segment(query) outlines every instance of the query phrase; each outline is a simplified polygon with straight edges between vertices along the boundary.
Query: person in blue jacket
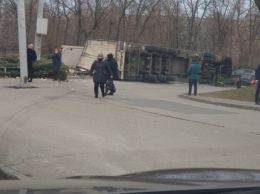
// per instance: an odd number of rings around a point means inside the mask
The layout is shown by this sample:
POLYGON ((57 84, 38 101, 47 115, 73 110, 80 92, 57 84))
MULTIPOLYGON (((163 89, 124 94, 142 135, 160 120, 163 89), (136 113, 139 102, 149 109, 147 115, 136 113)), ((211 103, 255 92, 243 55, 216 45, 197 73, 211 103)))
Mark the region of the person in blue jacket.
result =
POLYGON ((192 87, 194 84, 194 96, 198 95, 197 94, 197 85, 200 71, 201 67, 199 63, 199 59, 198 55, 194 55, 193 61, 191 65, 189 66, 187 71, 189 83, 189 90, 188 95, 191 95, 192 91, 192 87))
POLYGON ((94 87, 95 98, 98 98, 98 88, 100 87, 102 94, 103 97, 105 97, 105 94, 104 87, 108 77, 113 78, 111 70, 108 62, 104 61, 103 62, 104 57, 102 53, 98 54, 97 60, 94 61, 91 67, 90 72, 90 76, 93 77, 94 87))
POLYGON ((56 47, 53 54, 52 55, 52 60, 53 62, 52 66, 53 72, 53 80, 56 81, 58 80, 59 72, 61 65, 61 56, 62 58, 61 50, 57 47, 56 47))

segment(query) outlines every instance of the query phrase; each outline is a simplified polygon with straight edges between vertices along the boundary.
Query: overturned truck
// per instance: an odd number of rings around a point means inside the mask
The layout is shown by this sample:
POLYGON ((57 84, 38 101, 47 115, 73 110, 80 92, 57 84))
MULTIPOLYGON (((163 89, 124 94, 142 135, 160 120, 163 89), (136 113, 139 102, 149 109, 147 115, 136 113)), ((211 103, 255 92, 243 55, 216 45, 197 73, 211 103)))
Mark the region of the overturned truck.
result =
POLYGON ((105 56, 111 52, 114 56, 118 63, 118 68, 120 79, 125 80, 135 80, 140 81, 142 80, 152 82, 165 82, 174 81, 175 77, 184 77, 188 74, 186 72, 189 65, 192 61, 194 54, 198 54, 202 68, 201 73, 201 79, 207 81, 218 81, 218 76, 228 77, 231 75, 232 69, 232 58, 228 56, 220 56, 209 53, 202 52, 198 53, 196 52, 178 49, 144 45, 135 43, 130 43, 118 41, 96 40, 88 40, 84 47, 79 47, 63 45, 63 63, 71 68, 74 68, 81 71, 88 71, 99 53, 103 53, 105 56))

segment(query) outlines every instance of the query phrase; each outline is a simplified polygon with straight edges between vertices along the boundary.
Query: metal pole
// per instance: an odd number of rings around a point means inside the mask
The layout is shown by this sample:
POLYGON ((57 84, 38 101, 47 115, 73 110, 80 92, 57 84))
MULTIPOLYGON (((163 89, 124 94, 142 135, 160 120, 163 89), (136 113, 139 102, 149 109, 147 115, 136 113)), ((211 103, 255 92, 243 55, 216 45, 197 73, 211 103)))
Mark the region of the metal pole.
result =
MULTIPOLYGON (((37 30, 36 28, 35 39, 35 49, 37 56, 37 60, 40 60, 41 58, 41 48, 42 36, 41 34, 37 34, 37 30)), ((37 20, 38 22, 38 18, 43 18, 43 14, 44 2, 43 0, 38 0, 38 7, 37 16, 37 20)), ((37 24, 36 25, 37 27, 37 24)))
POLYGON ((17 3, 17 8, 18 22, 18 26, 19 44, 19 49, 20 67, 20 85, 19 83, 18 87, 26 87, 27 82, 28 78, 27 56, 26 35, 26 28, 25 13, 25 9, 24 0, 18 0, 17 3))

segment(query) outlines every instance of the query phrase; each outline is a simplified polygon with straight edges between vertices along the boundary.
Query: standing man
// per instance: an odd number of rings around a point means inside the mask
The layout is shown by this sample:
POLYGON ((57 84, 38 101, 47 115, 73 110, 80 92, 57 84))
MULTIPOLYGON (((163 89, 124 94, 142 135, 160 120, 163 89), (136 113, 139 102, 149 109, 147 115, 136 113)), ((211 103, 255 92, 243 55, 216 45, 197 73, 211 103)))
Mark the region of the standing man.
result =
POLYGON ((33 44, 29 44, 28 46, 27 53, 27 57, 28 73, 28 82, 32 82, 33 78, 33 74, 34 70, 33 63, 36 61, 37 57, 36 53, 33 49, 34 45, 33 44))
POLYGON ((57 81, 58 80, 59 72, 61 65, 61 57, 62 57, 60 49, 57 47, 56 47, 53 54, 52 53, 52 57, 53 65, 52 63, 53 73, 53 81, 57 81))
MULTIPOLYGON (((111 53, 107 55, 107 60, 106 60, 109 64, 113 77, 114 80, 118 80, 119 79, 118 74, 118 64, 115 58, 114 58, 112 53, 111 53)), ((114 95, 115 91, 115 87, 112 79, 112 83, 110 87, 110 91, 108 95, 114 95)))
POLYGON ((192 89, 193 84, 194 86, 194 96, 198 95, 197 94, 197 84, 199 76, 199 74, 201 67, 199 63, 199 60, 198 55, 194 55, 193 62, 188 68, 187 72, 188 76, 189 84, 189 90, 188 95, 191 95, 192 89))
POLYGON ((99 54, 98 55, 97 60, 94 61, 91 67, 90 72, 90 76, 93 77, 94 87, 95 98, 98 98, 98 90, 100 86, 100 88, 102 93, 102 97, 105 97, 105 94, 104 87, 108 77, 112 79, 113 78, 112 73, 110 67, 108 63, 104 61, 103 60, 104 57, 102 53, 101 53, 99 54))
POLYGON ((255 78, 257 81, 257 85, 255 97, 255 104, 259 105, 260 104, 259 100, 260 86, 260 64, 259 64, 255 72, 255 78))

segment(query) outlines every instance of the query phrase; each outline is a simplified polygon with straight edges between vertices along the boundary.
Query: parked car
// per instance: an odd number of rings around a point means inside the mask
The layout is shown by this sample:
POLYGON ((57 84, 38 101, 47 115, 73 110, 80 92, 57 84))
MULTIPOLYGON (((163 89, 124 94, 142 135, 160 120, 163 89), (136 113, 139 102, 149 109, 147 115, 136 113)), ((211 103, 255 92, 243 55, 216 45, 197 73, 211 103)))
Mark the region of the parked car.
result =
POLYGON ((254 85, 256 83, 255 76, 255 75, 247 73, 245 74, 243 74, 239 76, 241 77, 237 78, 237 82, 236 84, 237 88, 241 88, 243 86, 247 86, 254 85))
POLYGON ((231 77, 238 77, 238 79, 241 75, 245 74, 248 74, 255 75, 255 71, 251 69, 239 69, 234 71, 233 70, 231 77))

